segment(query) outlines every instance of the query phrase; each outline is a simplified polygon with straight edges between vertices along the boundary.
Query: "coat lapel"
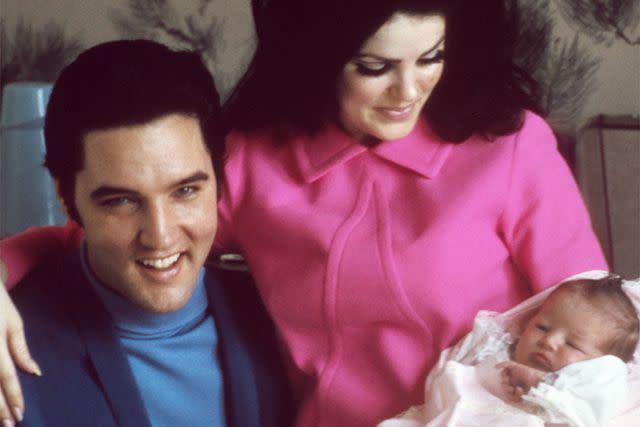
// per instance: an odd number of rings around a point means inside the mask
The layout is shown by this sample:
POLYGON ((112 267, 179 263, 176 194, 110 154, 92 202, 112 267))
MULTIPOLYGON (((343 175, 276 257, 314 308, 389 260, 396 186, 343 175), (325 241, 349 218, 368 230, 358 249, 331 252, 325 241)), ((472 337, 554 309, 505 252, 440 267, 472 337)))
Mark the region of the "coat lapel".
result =
POLYGON ((79 261, 76 257, 76 265, 69 269, 74 275, 70 281, 70 286, 64 291, 69 292, 69 308, 74 317, 80 333, 84 340, 89 358, 95 372, 96 378, 103 387, 105 396, 112 410, 117 424, 121 426, 151 427, 143 402, 136 385, 129 365, 116 333, 112 319, 84 276, 79 261))
POLYGON ((238 315, 233 313, 232 305, 226 292, 216 279, 212 271, 206 270, 205 279, 210 309, 213 315, 218 335, 218 355, 223 373, 224 382, 226 417, 228 426, 248 427, 262 425, 259 416, 259 403, 257 386, 255 381, 256 375, 250 353, 244 340, 244 333, 238 329, 238 323, 233 317, 238 315))

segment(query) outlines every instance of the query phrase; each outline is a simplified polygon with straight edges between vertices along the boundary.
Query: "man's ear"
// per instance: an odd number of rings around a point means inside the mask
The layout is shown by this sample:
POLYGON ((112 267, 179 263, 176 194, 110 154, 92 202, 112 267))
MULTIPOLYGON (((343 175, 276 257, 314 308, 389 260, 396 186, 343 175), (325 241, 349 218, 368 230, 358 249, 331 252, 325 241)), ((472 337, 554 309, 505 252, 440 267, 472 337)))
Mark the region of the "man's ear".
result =
POLYGON ((63 211, 63 213, 68 217, 66 218, 71 218, 70 214, 69 216, 69 211, 63 198, 61 194, 62 194, 60 188, 60 183, 58 179, 54 179, 54 183, 56 191, 58 201, 63 211))

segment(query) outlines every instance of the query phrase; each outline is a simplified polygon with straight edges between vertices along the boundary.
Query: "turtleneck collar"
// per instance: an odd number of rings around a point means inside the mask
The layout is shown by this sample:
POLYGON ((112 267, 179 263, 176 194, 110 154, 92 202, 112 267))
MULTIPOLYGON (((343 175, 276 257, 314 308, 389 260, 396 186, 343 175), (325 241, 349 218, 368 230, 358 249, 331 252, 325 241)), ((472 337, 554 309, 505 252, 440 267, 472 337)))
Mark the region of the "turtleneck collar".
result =
POLYGON ((204 268, 199 272, 195 289, 191 297, 185 305, 177 311, 169 313, 156 313, 143 309, 102 284, 92 271, 86 256, 86 246, 84 241, 80 248, 80 256, 83 272, 90 283, 112 317, 119 335, 124 338, 151 339, 168 337, 177 334, 198 324, 206 314, 208 306, 207 292, 204 283, 204 268))

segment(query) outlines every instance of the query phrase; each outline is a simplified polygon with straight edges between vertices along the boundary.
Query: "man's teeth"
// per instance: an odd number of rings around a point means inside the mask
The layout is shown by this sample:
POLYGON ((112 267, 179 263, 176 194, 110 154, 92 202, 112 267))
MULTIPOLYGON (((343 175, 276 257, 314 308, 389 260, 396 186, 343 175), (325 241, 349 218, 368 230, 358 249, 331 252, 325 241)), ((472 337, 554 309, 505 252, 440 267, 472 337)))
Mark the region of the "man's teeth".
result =
POLYGON ((176 254, 165 258, 159 259, 141 260, 141 262, 144 266, 158 269, 162 269, 166 268, 170 266, 176 262, 180 256, 180 252, 176 254))

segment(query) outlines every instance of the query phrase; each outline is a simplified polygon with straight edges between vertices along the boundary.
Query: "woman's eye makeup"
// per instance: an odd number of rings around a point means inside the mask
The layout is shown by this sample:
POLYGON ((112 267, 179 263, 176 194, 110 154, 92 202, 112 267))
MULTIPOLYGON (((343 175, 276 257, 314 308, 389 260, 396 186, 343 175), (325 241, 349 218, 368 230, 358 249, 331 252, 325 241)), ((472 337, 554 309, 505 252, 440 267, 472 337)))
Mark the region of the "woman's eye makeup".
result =
POLYGON ((356 62, 356 71, 360 74, 366 76, 378 76, 383 74, 387 72, 392 66, 388 63, 382 63, 384 62, 376 63, 370 63, 356 62))
POLYGON ((439 49, 429 54, 422 57, 417 61, 421 65, 428 65, 436 63, 438 63, 444 60, 444 51, 443 49, 439 49))
MULTIPOLYGON (((364 76, 381 76, 390 70, 393 66, 393 62, 389 62, 379 61, 375 62, 359 61, 355 61, 356 72, 364 76)), ((425 55, 417 60, 417 65, 422 66, 426 66, 442 62, 444 59, 444 51, 442 48, 425 55)))

